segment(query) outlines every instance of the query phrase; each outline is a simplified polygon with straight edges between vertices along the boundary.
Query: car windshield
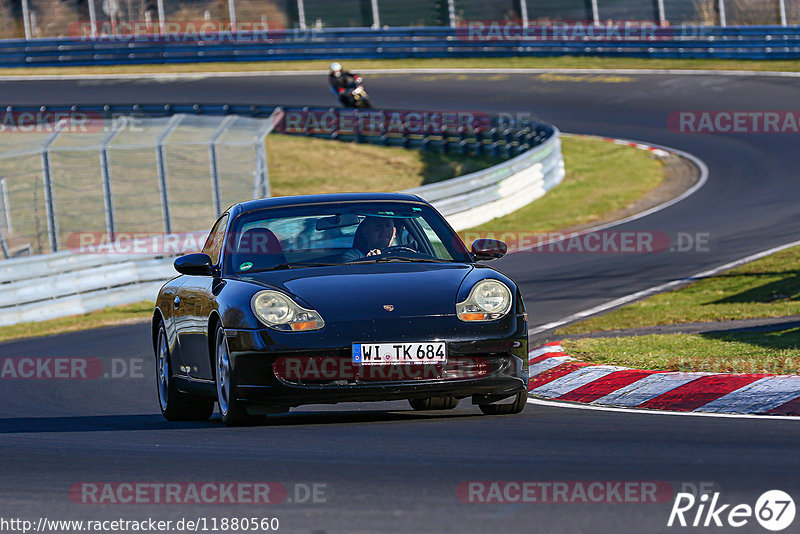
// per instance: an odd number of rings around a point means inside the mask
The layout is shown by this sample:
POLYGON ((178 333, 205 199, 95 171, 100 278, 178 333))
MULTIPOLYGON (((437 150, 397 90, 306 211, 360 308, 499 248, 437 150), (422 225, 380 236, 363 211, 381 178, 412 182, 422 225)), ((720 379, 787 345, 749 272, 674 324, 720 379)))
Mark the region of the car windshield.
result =
POLYGON ((435 210, 422 203, 388 202, 348 202, 262 209, 243 213, 233 220, 226 244, 224 264, 226 272, 237 274, 267 270, 298 268, 312 266, 391 262, 470 262, 470 257, 462 242, 435 210))

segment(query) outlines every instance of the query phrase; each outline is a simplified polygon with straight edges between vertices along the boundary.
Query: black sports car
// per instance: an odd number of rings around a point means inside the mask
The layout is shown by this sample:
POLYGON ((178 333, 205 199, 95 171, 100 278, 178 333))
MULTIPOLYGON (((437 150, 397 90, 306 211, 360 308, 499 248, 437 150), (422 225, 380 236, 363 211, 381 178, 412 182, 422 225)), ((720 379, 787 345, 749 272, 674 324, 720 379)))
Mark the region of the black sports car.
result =
POLYGON ((432 206, 413 194, 361 193, 270 198, 235 204, 215 223, 202 252, 178 257, 173 264, 181 275, 167 282, 159 292, 152 322, 159 403, 167 420, 209 419, 217 402, 225 424, 243 424, 305 404, 408 399, 415 410, 450 409, 467 396, 486 414, 516 414, 525 408, 528 379, 527 315, 518 288, 511 279, 479 262, 500 257, 507 251, 504 243, 486 239, 475 241, 470 252, 445 220, 432 206))

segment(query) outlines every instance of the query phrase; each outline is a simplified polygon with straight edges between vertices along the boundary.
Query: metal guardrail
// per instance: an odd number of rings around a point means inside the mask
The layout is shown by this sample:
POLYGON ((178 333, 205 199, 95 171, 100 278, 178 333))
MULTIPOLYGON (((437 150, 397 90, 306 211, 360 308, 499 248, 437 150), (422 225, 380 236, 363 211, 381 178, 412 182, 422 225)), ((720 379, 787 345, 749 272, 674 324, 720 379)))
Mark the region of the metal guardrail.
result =
POLYGON ((627 32, 584 24, 580 33, 565 29, 563 34, 533 27, 508 31, 466 26, 457 28, 431 27, 371 29, 365 28, 244 32, 206 35, 203 41, 175 35, 98 39, 67 38, 0 41, 0 67, 109 65, 130 64, 332 59, 366 59, 596 55, 621 57, 787 59, 800 58, 800 26, 738 26, 716 27, 692 26, 654 27, 646 31, 627 32))
POLYGON ((457 231, 477 226, 517 210, 539 198, 562 181, 565 171, 557 129, 546 142, 508 161, 484 170, 442 182, 427 185, 404 191, 419 195, 437 208, 457 231))
MULTIPOLYGON (((424 150, 436 150, 478 154, 496 154, 510 158, 495 166, 464 176, 407 190, 426 199, 441 211, 456 230, 462 230, 509 213, 531 202, 559 183, 565 174, 557 128, 546 124, 526 122, 507 124, 497 117, 483 116, 483 129, 458 128, 451 131, 423 132, 406 130, 399 132, 364 131, 350 132, 339 130, 324 132, 303 130, 292 132, 296 135, 313 135, 345 141, 380 144, 391 144, 424 150)), ((155 255, 111 254, 79 254, 64 252, 0 261, 0 325, 42 320, 88 312, 109 306, 151 299, 165 281, 175 275, 172 265, 173 258, 155 255)), ((92 111, 107 113, 139 113, 155 116, 187 112, 216 114, 237 113, 254 116, 269 116, 275 108, 258 106, 115 106, 93 106, 92 111)), ((284 109, 286 115, 313 111, 308 108, 284 109)), ((87 111, 87 107, 72 106, 72 111, 87 111)), ((38 110, 55 111, 62 108, 43 107, 38 110)), ((387 113, 373 109, 372 113, 387 113)))

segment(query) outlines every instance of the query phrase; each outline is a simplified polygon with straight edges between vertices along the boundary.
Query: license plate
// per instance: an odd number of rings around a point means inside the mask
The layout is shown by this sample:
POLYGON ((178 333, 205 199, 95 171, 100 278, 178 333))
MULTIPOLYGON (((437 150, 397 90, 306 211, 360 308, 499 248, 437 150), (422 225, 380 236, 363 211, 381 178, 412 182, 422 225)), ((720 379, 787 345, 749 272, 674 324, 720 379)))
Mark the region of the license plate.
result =
POLYGON ((409 363, 426 364, 444 363, 447 359, 446 348, 446 343, 440 342, 432 342, 430 343, 353 343, 352 348, 353 363, 363 365, 409 364, 409 363))

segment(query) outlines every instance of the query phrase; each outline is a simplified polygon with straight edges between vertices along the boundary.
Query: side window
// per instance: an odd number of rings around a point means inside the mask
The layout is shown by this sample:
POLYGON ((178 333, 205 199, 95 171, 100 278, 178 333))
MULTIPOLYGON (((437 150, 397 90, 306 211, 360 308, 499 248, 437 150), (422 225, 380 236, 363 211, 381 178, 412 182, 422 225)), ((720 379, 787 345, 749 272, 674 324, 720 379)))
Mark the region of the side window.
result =
POLYGON ((201 252, 208 254, 212 260, 212 264, 217 265, 219 262, 224 239, 226 226, 227 226, 228 214, 224 214, 217 222, 212 229, 201 252))

